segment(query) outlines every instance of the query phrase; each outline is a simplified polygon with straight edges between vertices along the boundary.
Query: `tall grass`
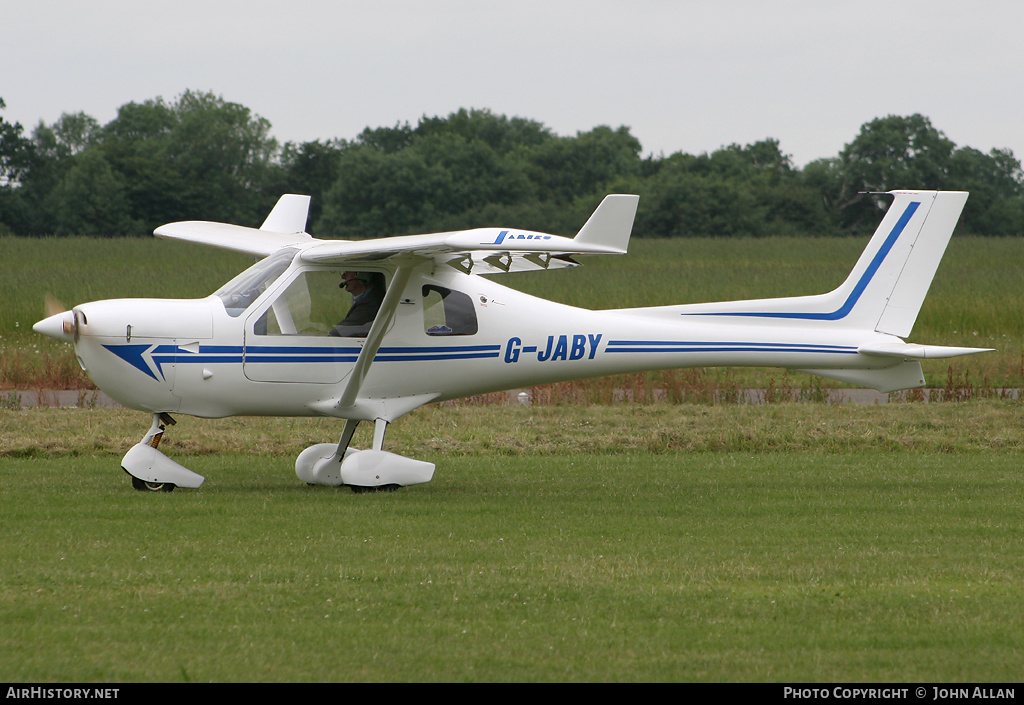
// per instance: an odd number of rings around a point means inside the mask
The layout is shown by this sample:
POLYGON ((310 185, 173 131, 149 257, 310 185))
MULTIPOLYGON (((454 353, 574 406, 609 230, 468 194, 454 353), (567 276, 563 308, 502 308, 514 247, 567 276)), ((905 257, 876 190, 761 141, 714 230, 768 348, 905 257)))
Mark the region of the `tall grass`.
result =
MULTIPOLYGON (((0 237, 0 387, 89 386, 88 380, 77 370, 67 346, 32 333, 30 325, 44 316, 44 298, 50 294, 69 306, 96 299, 124 297, 197 297, 207 295, 253 261, 247 257, 210 248, 154 239, 113 239, 73 238, 25 239, 0 237)), ((528 293, 580 307, 600 309, 823 293, 841 284, 866 244, 865 238, 776 238, 634 240, 628 255, 586 258, 584 267, 553 272, 503 275, 500 282, 528 293)), ((1024 238, 953 237, 911 337, 913 342, 997 348, 998 352, 947 361, 925 362, 925 371, 931 385, 942 386, 948 375, 970 378, 978 388, 1024 387, 1024 238)), ((780 373, 774 370, 730 370, 723 386, 767 388, 780 373)), ((651 390, 660 378, 654 375, 651 390)))
MULTIPOLYGON (((1006 450, 1024 453, 1024 404, 998 399, 974 399, 955 404, 821 405, 781 401, 767 406, 686 404, 574 405, 477 405, 465 402, 422 407, 391 426, 385 448, 403 456, 422 458, 432 454, 512 457, 565 456, 588 453, 615 455, 650 452, 792 452, 915 451, 925 453, 982 453, 1006 450)), ((150 423, 145 413, 122 409, 13 409, 0 406, 0 457, 41 458, 100 456, 114 462, 142 437, 150 423)), ((342 428, 337 418, 249 418, 195 419, 181 416, 159 446, 171 457, 253 453, 292 459, 312 443, 336 442, 342 428)), ((363 449, 372 443, 373 424, 361 424, 352 443, 363 449)))

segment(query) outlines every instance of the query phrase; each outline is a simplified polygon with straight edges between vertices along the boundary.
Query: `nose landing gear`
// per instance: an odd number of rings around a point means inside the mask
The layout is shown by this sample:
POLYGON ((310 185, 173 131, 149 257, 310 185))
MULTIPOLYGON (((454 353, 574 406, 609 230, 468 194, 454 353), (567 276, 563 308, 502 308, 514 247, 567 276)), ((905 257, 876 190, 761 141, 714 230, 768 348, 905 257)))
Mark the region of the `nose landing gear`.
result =
POLYGON ((168 413, 158 413, 153 415, 152 425, 142 441, 131 448, 122 459, 122 469, 131 476, 133 488, 140 491, 154 491, 170 492, 177 487, 198 488, 203 482, 205 478, 191 471, 169 458, 157 449, 166 426, 176 424, 174 420, 168 413))

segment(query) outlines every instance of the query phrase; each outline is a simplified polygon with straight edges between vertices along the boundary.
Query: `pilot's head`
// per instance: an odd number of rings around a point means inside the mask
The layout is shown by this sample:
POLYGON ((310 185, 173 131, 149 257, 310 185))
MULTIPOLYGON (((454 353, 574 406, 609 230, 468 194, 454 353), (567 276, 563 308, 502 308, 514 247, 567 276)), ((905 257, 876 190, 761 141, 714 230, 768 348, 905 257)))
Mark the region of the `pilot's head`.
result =
POLYGON ((372 274, 367 272, 361 272, 347 271, 343 273, 343 280, 340 286, 354 296, 361 294, 372 286, 372 274))

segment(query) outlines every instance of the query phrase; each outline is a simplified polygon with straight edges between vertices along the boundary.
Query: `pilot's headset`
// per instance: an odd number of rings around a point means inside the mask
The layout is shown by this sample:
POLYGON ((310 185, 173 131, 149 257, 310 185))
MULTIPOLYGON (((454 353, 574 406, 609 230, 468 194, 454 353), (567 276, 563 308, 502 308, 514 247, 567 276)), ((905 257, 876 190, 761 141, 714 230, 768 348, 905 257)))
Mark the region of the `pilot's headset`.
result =
MULTIPOLYGON (((354 277, 351 278, 363 283, 365 287, 370 287, 373 282, 373 274, 368 272, 356 272, 354 277)), ((338 287, 344 289, 348 280, 343 280, 338 287)))

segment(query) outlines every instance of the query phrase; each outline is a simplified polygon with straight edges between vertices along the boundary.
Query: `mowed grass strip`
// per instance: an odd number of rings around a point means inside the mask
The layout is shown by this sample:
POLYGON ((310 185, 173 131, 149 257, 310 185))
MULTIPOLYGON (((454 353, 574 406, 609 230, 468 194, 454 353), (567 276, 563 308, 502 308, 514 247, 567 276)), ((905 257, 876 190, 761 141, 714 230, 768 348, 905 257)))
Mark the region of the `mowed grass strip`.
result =
POLYGON ((144 414, 96 410, 0 411, 0 521, 5 539, 0 544, 0 672, 10 681, 772 681, 1011 682, 1018 679, 1024 641, 1022 551, 1021 404, 994 400, 961 404, 851 407, 796 403, 764 407, 429 407, 393 425, 388 448, 439 464, 431 484, 371 496, 301 484, 292 472, 295 447, 331 439, 341 429, 321 420, 242 419, 209 421, 181 418, 160 447, 209 479, 201 490, 151 494, 134 492, 117 466, 121 454, 149 425, 144 414), (9 441, 34 431, 41 440, 59 434, 65 443, 30 451, 9 441), (717 432, 716 448, 685 440, 717 432))

